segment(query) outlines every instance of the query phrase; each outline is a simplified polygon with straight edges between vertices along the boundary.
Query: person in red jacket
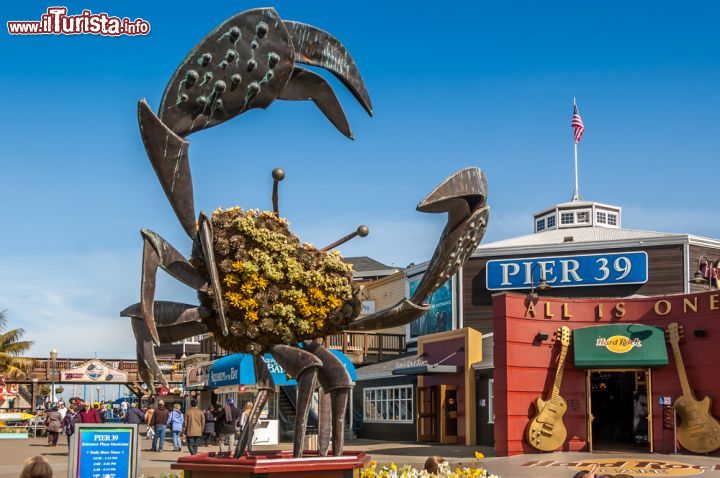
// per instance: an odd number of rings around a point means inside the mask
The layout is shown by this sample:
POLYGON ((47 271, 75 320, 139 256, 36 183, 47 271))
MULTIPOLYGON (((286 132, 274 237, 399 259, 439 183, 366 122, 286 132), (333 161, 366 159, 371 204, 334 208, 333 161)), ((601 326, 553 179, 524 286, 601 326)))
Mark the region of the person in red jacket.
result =
POLYGON ((87 402, 85 402, 84 407, 81 411, 80 414, 81 419, 81 423, 101 423, 101 420, 99 414, 96 409, 95 409, 87 402))

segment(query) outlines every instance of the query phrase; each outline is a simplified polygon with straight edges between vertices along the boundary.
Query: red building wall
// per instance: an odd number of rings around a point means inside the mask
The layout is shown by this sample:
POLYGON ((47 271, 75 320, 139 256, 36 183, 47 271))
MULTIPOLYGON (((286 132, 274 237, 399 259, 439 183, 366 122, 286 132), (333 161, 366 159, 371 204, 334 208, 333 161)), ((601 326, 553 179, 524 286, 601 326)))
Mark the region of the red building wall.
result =
MULTIPOLYGON (((714 416, 720 417, 720 344, 720 295, 717 290, 703 293, 631 299, 581 299, 541 298, 534 304, 534 314, 528 309, 529 303, 527 296, 513 293, 498 294, 493 297, 495 383, 494 381, 495 445, 497 455, 509 455, 538 452, 524 441, 525 428, 536 412, 532 401, 539 396, 546 397, 554 379, 556 360, 561 347, 555 345, 554 332, 564 324, 572 329, 597 325, 620 323, 636 323, 666 328, 669 323, 676 322, 684 326, 685 336, 680 346, 690 384, 699 400, 708 395, 715 400, 712 411, 714 416), (707 333, 706 337, 694 337, 693 330, 703 328, 707 333), (550 339, 540 342, 535 339, 538 333, 548 334, 550 339), (697 312, 691 308, 697 303, 697 312)), ((568 433, 568 439, 562 447, 562 451, 576 451, 585 449, 587 440, 585 370, 573 367, 572 342, 567 357, 561 393, 569 405, 564 420, 568 433)), ((655 452, 669 452, 673 450, 673 430, 663 430, 662 407, 657 404, 660 396, 671 396, 674 400, 682 394, 672 351, 668 346, 669 364, 652 370, 652 387, 653 443, 655 452)))

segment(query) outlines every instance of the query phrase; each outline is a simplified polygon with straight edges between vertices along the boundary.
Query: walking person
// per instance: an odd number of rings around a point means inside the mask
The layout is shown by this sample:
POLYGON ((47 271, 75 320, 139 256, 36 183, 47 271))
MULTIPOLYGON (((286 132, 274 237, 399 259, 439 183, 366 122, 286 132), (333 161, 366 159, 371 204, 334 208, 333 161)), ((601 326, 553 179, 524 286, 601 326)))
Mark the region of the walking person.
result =
POLYGON ((249 401, 245 403, 244 409, 240 418, 240 430, 243 430, 247 424, 253 405, 253 401, 249 401))
POLYGON ((210 405, 204 412, 205 423, 203 433, 203 437, 206 447, 210 445, 210 440, 215 437, 215 409, 213 405, 210 405))
POLYGON ((153 427, 154 435, 151 450, 157 452, 162 451, 168 423, 169 413, 165 407, 164 402, 160 400, 157 408, 153 414, 149 425, 153 427))
POLYGON ((138 409, 136 403, 132 403, 129 409, 126 413, 123 419, 125 423, 132 424, 139 424, 143 423, 144 419, 144 415, 142 411, 138 409))
POLYGON ((240 415, 240 411, 235 406, 233 398, 227 398, 225 406, 221 410, 218 417, 220 421, 219 426, 219 434, 218 439, 219 453, 223 453, 224 442, 227 437, 228 440, 228 452, 232 452, 235 446, 235 437, 237 430, 237 426, 240 415))
POLYGON ((101 423, 99 415, 96 409, 91 406, 89 402, 85 402, 84 406, 80 413, 81 417, 81 423, 101 423))
POLYGON ((80 413, 77 412, 77 405, 71 404, 62 422, 62 427, 67 437, 67 443, 69 449, 72 437, 75 432, 75 426, 77 423, 81 423, 81 418, 80 413))
POLYGON ((181 407, 180 403, 175 403, 174 408, 169 415, 167 422, 167 425, 172 434, 173 447, 173 451, 181 451, 181 438, 180 436, 183 430, 184 417, 181 411, 181 407))
POLYGON ((145 424, 146 422, 146 439, 154 439, 154 429, 150 424, 155 410, 153 405, 149 405, 145 412, 144 419, 145 424))
POLYGON ((48 433, 50 436, 50 441, 49 446, 55 447, 57 444, 60 431, 62 427, 62 416, 58 411, 58 407, 54 406, 48 414, 46 418, 45 424, 47 428, 48 433))
POLYGON ((195 398, 190 401, 190 408, 187 410, 183 424, 183 435, 186 439, 188 449, 191 455, 197 454, 198 450, 198 442, 204 433, 205 425, 205 414, 198 407, 198 402, 195 398))

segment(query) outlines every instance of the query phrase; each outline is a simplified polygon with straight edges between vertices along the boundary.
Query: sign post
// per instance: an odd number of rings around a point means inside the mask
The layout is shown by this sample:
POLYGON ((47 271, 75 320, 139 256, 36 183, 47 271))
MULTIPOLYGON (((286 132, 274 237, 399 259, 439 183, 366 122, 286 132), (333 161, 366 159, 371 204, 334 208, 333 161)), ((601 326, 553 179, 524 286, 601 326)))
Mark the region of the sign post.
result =
POLYGON ((139 474, 139 441, 137 424, 118 424, 112 423, 100 424, 76 424, 76 430, 71 443, 69 455, 68 478, 137 478, 139 474))

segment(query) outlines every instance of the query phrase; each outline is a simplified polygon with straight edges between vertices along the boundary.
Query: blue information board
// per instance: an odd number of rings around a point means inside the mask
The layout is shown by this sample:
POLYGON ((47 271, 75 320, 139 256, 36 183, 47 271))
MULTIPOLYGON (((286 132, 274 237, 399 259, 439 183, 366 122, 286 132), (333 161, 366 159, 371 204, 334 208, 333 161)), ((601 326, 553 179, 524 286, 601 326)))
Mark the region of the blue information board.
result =
POLYGON ((137 476, 138 452, 137 425, 101 424, 77 424, 70 456, 71 478, 133 478, 137 476))
POLYGON ((486 282, 488 290, 530 289, 532 285, 537 287, 542 277, 554 288, 569 287, 597 286, 647 283, 648 277, 648 257, 645 251, 567 256, 489 260, 486 265, 486 282))

